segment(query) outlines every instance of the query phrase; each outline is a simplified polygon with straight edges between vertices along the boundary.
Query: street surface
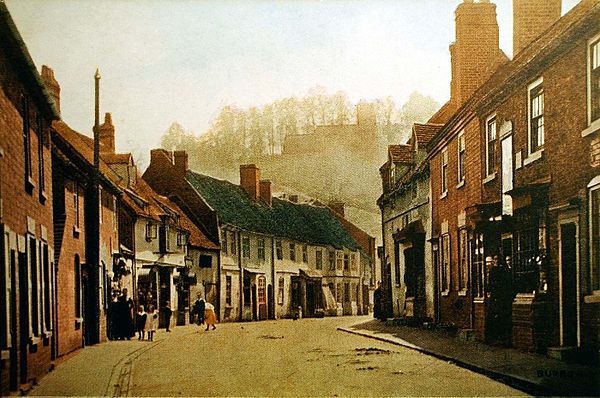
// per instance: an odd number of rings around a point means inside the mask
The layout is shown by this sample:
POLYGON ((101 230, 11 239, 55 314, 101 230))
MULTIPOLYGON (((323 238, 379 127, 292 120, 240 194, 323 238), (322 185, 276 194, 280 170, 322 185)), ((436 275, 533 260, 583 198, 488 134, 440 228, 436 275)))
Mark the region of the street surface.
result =
POLYGON ((194 325, 176 328, 170 333, 160 330, 155 342, 115 341, 88 348, 61 364, 32 390, 31 395, 105 395, 128 396, 441 396, 512 396, 525 394, 486 377, 410 349, 336 330, 337 326, 350 326, 369 317, 334 317, 321 319, 286 320, 219 324, 216 330, 207 331, 194 325))

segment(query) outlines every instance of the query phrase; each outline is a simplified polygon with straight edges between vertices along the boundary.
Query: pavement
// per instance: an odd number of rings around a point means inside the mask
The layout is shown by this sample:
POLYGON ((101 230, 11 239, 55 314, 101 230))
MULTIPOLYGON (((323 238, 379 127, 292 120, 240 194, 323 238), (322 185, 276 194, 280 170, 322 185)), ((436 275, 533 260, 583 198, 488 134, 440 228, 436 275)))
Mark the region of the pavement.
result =
POLYGON ((453 363, 464 368, 474 371, 533 395, 584 396, 600 396, 600 367, 572 363, 568 363, 537 354, 504 347, 488 345, 477 341, 464 341, 445 331, 425 329, 421 327, 399 326, 389 322, 371 320, 346 327, 339 327, 338 330, 406 347, 453 363))

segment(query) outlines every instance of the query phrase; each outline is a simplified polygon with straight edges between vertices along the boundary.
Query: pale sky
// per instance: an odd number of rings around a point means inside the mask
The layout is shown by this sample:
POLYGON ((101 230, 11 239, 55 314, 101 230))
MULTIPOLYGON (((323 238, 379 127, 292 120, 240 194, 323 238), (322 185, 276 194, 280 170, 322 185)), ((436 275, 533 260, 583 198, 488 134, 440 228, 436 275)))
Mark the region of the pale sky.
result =
MULTIPOLYGON (((287 96, 303 96, 312 87, 319 85, 326 87, 329 93, 345 90, 353 103, 391 95, 399 107, 414 90, 431 96, 442 104, 449 98, 450 60, 448 46, 454 39, 454 10, 461 0, 405 0, 323 1, 293 0, 265 1, 122 0, 116 1, 70 0, 6 0, 8 7, 38 69, 44 64, 52 67, 61 86, 62 119, 75 129, 90 136, 94 119, 93 75, 98 66, 101 74, 101 115, 111 111, 116 129, 116 145, 119 152, 133 151, 142 165, 146 165, 150 149, 159 146, 160 138, 174 120, 196 133, 205 131, 222 106, 232 104, 242 107, 259 106, 287 96)), ((512 0, 496 0, 501 46, 507 55, 512 56, 512 0)), ((563 14, 575 5, 578 0, 563 0, 563 14)))

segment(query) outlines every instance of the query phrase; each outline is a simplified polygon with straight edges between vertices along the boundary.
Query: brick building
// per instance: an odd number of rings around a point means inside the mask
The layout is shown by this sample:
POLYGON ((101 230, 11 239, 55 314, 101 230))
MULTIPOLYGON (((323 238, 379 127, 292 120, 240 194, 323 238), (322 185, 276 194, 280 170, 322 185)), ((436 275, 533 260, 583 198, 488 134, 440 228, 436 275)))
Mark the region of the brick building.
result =
POLYGON ((60 119, 54 103, 44 85, 4 3, 0 3, 0 232, 2 236, 0 242, 0 395, 6 395, 11 391, 16 391, 39 378, 48 372, 55 355, 53 335, 56 331, 54 289, 56 285, 53 248, 54 240, 52 205, 53 201, 50 138, 49 126, 53 120, 60 119))
MULTIPOLYGON (((599 2, 591 0, 581 2, 564 16, 560 18, 560 1, 515 1, 514 59, 498 67, 487 81, 483 81, 447 120, 429 146, 430 153, 432 220, 434 258, 438 258, 439 320, 472 330, 482 339, 491 337, 495 331, 485 327, 490 318, 490 267, 494 261, 506 261, 510 266, 513 294, 511 325, 512 344, 520 348, 551 352, 558 356, 582 347, 598 356, 598 308, 595 283, 597 252, 597 193, 598 170, 597 117, 598 91, 597 87, 599 2)), ((461 7, 492 6, 486 2, 460 4, 457 16, 461 7)))
POLYGON ((218 239, 221 249, 219 260, 219 281, 220 291, 216 305, 221 320, 252 320, 292 316, 300 306, 304 315, 311 316, 321 313, 333 315, 365 313, 370 305, 363 286, 373 280, 364 262, 371 257, 361 254, 361 247, 328 208, 295 203, 272 197, 270 181, 260 180, 260 171, 253 165, 240 166, 240 186, 199 174, 188 170, 185 152, 170 153, 163 150, 152 150, 151 163, 143 177, 156 190, 189 211, 188 216, 213 239, 218 239))

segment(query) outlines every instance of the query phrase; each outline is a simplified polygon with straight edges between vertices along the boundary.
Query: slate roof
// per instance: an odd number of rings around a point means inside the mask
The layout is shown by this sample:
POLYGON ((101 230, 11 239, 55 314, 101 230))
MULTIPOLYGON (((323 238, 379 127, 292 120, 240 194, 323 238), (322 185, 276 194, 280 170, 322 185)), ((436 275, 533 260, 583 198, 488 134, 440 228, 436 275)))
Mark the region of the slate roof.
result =
POLYGON ((412 155, 411 146, 402 144, 403 145, 389 145, 388 147, 389 157, 393 163, 412 163, 412 155))
POLYGON ((189 171, 186 177, 189 182, 210 207, 217 213, 221 223, 233 225, 244 230, 291 239, 311 244, 328 245, 338 248, 345 247, 355 251, 360 247, 328 208, 304 204, 298 204, 277 198, 272 198, 272 207, 253 201, 241 187, 226 181, 189 171))
POLYGON ((421 146, 425 147, 435 136, 437 133, 443 126, 442 124, 428 123, 424 124, 418 123, 414 123, 413 128, 414 136, 416 136, 417 143, 421 146))

